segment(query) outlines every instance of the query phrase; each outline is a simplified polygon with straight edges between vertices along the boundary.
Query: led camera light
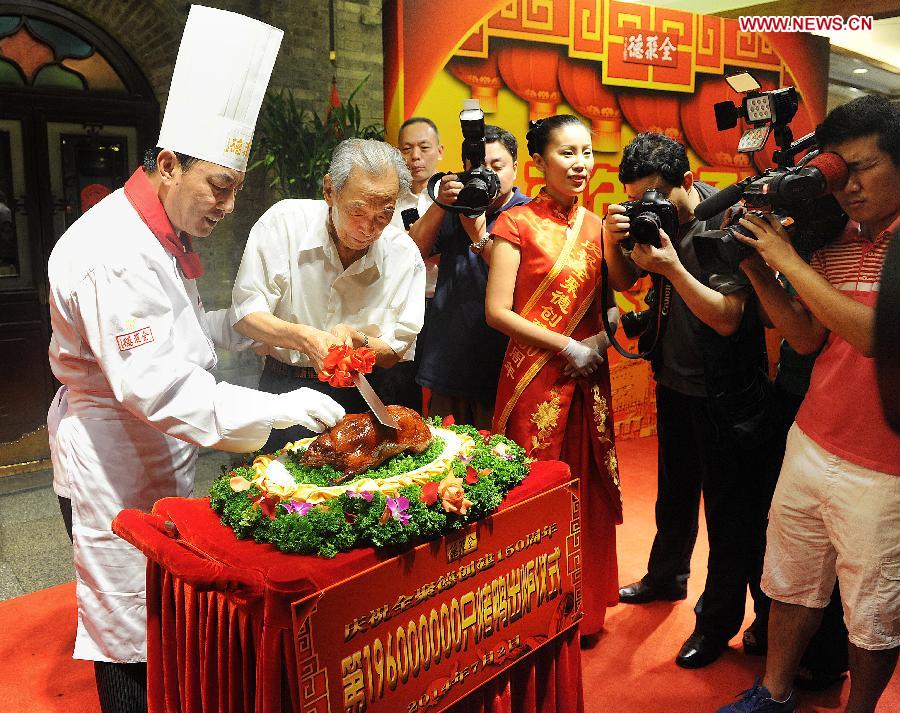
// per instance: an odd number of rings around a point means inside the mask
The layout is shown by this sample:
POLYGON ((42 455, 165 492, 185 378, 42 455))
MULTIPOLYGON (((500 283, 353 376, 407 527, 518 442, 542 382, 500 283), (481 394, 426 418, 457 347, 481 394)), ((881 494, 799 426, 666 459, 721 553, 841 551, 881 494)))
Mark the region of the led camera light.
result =
POLYGON ((769 95, 762 95, 754 97, 748 97, 746 101, 746 115, 749 122, 754 123, 770 121, 773 117, 771 104, 769 95))
POLYGON ((741 153, 748 153, 760 150, 765 144, 770 131, 769 125, 748 129, 742 136, 738 145, 738 151, 741 153))

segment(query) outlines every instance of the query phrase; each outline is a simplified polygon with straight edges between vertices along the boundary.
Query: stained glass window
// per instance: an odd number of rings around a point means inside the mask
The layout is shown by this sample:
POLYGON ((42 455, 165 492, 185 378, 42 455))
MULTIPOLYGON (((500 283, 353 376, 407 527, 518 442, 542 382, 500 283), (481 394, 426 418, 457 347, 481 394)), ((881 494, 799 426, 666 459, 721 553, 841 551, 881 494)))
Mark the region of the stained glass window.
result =
POLYGON ((101 91, 119 93, 127 93, 126 85, 104 56, 90 43, 69 30, 51 22, 25 16, 0 15, 0 85, 29 86, 74 91, 101 91))

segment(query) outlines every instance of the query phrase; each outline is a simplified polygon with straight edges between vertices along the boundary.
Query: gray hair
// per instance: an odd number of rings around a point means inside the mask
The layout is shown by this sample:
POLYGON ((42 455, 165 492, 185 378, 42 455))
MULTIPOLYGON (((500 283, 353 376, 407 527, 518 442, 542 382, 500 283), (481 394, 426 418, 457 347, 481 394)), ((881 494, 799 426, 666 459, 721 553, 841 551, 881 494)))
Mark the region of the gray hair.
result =
POLYGON ((408 190, 412 180, 411 175, 399 151, 394 147, 384 142, 372 139, 349 138, 339 143, 333 152, 328 172, 331 178, 332 185, 336 191, 340 191, 346 183, 353 168, 357 167, 371 176, 379 176, 392 167, 398 178, 400 195, 408 190))

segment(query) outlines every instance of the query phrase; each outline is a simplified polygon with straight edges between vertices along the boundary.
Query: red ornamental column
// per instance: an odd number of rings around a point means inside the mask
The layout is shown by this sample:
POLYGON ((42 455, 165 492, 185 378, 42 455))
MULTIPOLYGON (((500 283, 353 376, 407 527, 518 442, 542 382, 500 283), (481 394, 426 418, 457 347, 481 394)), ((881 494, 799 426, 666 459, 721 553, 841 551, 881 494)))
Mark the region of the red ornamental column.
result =
POLYGON ((589 119, 592 127, 592 141, 594 149, 601 152, 618 153, 621 147, 621 125, 622 117, 617 101, 616 95, 602 84, 599 64, 569 59, 564 57, 559 60, 558 78, 560 87, 567 101, 576 111, 589 119))
POLYGON ((653 132, 665 135, 681 143, 685 141, 679 114, 679 98, 673 92, 649 91, 629 91, 623 90, 617 97, 620 109, 628 123, 637 133, 646 132, 653 132))
POLYGON ((496 54, 483 59, 454 56, 448 64, 447 68, 457 79, 469 85, 472 99, 479 99, 482 110, 486 113, 495 113, 497 109, 498 93, 502 85, 498 67, 496 54))
POLYGON ((558 81, 559 52, 553 48, 533 45, 503 47, 496 52, 499 71, 505 84, 518 96, 529 103, 529 120, 541 119, 554 114, 561 99, 558 81))

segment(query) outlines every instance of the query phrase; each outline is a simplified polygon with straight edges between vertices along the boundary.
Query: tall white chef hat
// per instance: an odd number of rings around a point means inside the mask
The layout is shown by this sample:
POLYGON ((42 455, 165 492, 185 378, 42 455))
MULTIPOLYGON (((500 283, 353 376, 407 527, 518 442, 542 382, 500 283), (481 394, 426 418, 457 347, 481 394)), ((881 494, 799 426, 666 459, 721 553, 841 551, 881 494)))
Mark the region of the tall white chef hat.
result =
POLYGON ((235 13, 193 4, 190 9, 179 51, 157 146, 242 171, 246 170, 253 133, 283 35, 283 31, 251 18, 235 13))

